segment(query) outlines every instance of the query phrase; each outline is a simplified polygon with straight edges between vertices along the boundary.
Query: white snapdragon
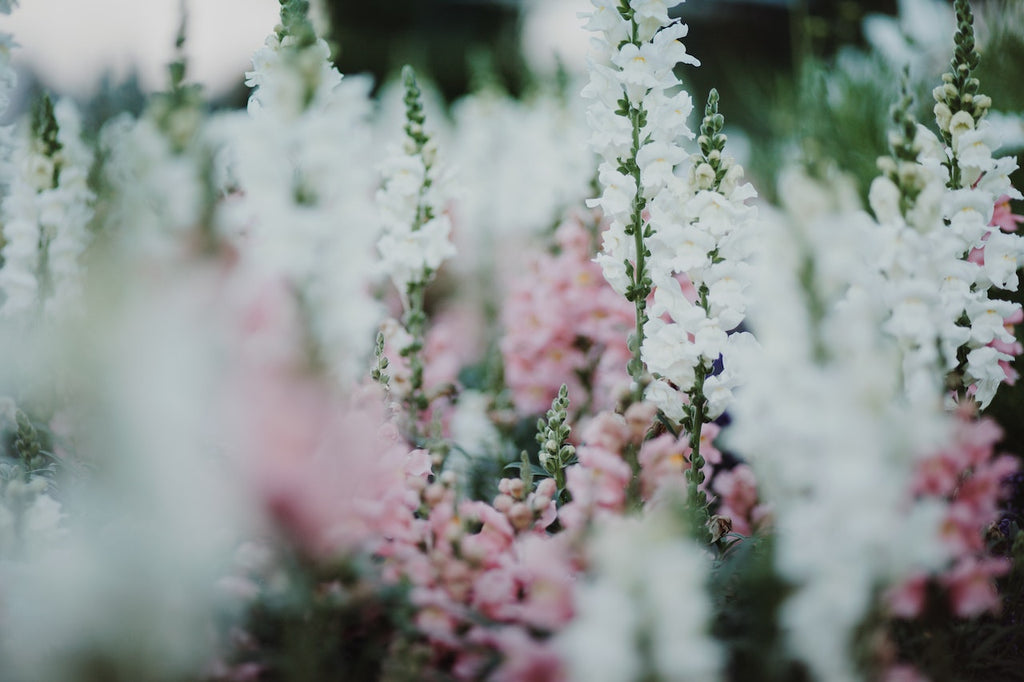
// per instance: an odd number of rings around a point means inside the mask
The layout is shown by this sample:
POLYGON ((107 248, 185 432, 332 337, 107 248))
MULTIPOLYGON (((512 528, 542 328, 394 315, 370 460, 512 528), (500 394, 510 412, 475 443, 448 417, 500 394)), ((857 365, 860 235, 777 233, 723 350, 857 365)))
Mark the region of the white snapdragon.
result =
POLYGON ((377 193, 377 202, 381 215, 382 233, 377 245, 382 261, 382 268, 389 276, 408 306, 414 290, 424 288, 445 260, 454 255, 455 249, 450 237, 451 221, 446 211, 450 195, 448 181, 437 161, 436 142, 424 133, 423 125, 425 120, 419 90, 411 69, 407 68, 403 73, 406 89, 406 137, 402 146, 394 152, 383 167, 383 184, 377 193))
POLYGON ((467 241, 472 249, 452 265, 466 266, 466 256, 472 257, 496 240, 499 249, 503 239, 538 233, 551 226, 568 207, 581 204, 588 195, 594 163, 593 153, 587 146, 586 115, 578 98, 567 98, 546 90, 526 99, 516 99, 494 88, 487 88, 455 103, 452 108, 454 137, 447 146, 452 166, 459 169, 460 199, 456 207, 460 245, 467 241))
POLYGON ((733 423, 727 432, 727 445, 752 464, 765 500, 772 505, 776 531, 776 569, 796 589, 783 605, 780 620, 790 650, 808 665, 814 678, 839 682, 859 680, 851 646, 858 628, 870 611, 877 590, 893 584, 915 571, 938 567, 944 556, 938 536, 942 510, 907 498, 915 464, 948 429, 937 386, 906 400, 899 380, 900 356, 892 338, 878 329, 890 310, 880 293, 886 286, 874 271, 877 246, 871 220, 863 214, 837 214, 799 228, 780 221, 766 223, 753 274, 755 298, 750 323, 761 345, 744 349, 737 361, 748 381, 732 406, 733 423), (846 251, 846 259, 822 257, 836 249, 846 251))
POLYGON ((81 284, 80 259, 90 240, 88 224, 92 218, 94 196, 87 183, 93 157, 92 152, 81 140, 78 112, 70 101, 62 100, 52 107, 47 99, 39 107, 31 131, 25 130, 18 136, 11 158, 12 175, 7 194, 0 205, 0 215, 5 241, 0 279, 4 300, 0 312, 4 317, 18 317, 42 310, 50 315, 69 313, 80 297, 81 284))
MULTIPOLYGON (((742 168, 723 152, 726 138, 721 132, 723 121, 717 110, 717 92, 712 91, 699 138, 701 153, 692 156, 689 184, 667 185, 678 191, 668 191, 654 198, 649 215, 652 228, 650 269, 655 286, 655 299, 641 352, 648 370, 657 377, 666 379, 676 386, 675 405, 664 405, 664 398, 672 396, 658 387, 659 407, 667 414, 696 409, 701 414, 693 416, 703 422, 717 418, 728 405, 729 394, 739 378, 735 372, 711 371, 716 363, 727 361, 734 345, 750 341, 746 332, 733 333, 744 319, 747 307, 748 263, 752 248, 751 234, 756 211, 745 202, 756 195, 751 185, 742 182, 742 168), (681 342, 670 365, 665 362, 669 354, 657 351, 651 340, 654 332, 664 339, 668 327, 681 342), (693 287, 688 295, 683 295, 677 278, 682 277, 693 287), (704 394, 715 394, 714 404, 702 405, 704 394), (684 373, 679 370, 680 362, 692 364, 684 373), (683 352, 684 347, 692 345, 693 352, 683 352), (682 192, 692 187, 690 195, 682 192)), ((696 421, 689 428, 700 432, 696 421)))
POLYGON ((407 360, 409 368, 409 385, 402 398, 408 408, 406 426, 413 440, 417 439, 421 431, 420 417, 429 406, 430 400, 425 391, 423 354, 427 322, 424 299, 426 289, 443 262, 456 252, 450 238, 451 222, 446 210, 449 196, 446 177, 438 169, 436 144, 424 130, 425 117, 420 89, 411 66, 403 69, 406 111, 404 143, 386 167, 383 185, 376 194, 381 213, 383 230, 378 245, 383 269, 390 277, 402 299, 404 311, 401 328, 407 338, 396 348, 407 360))
POLYGON ((243 265, 257 279, 286 281, 301 300, 305 322, 328 369, 343 383, 355 381, 362 372, 382 313, 370 293, 374 273, 372 253, 378 219, 373 202, 374 176, 368 80, 342 76, 331 63, 328 45, 316 36, 307 18, 288 3, 282 9, 282 25, 253 56, 254 70, 247 73, 247 84, 252 86, 247 115, 226 115, 214 123, 217 136, 227 142, 228 186, 232 191, 218 213, 219 226, 239 248, 243 265))
POLYGON ((655 284, 646 262, 651 253, 649 243, 657 230, 651 217, 660 195, 673 195, 663 201, 671 205, 686 188, 686 182, 675 177, 675 170, 688 156, 679 145, 682 140, 695 137, 685 122, 693 106, 689 94, 682 90, 673 71, 677 64, 699 65, 680 40, 688 34, 687 25, 669 19, 667 2, 636 0, 615 5, 602 0, 592 0, 594 10, 585 16, 588 29, 597 33, 589 63, 590 81, 581 93, 589 100, 588 121, 592 131, 591 146, 602 160, 598 171, 602 195, 587 202, 590 207, 600 207, 609 225, 602 239, 602 250, 596 259, 609 283, 636 306, 637 329, 633 339, 634 357, 629 366, 639 398, 642 388, 643 362, 640 355, 647 320, 646 301, 655 284))
POLYGON ((114 118, 105 125, 100 134, 100 147, 106 158, 103 170, 112 195, 105 217, 105 228, 117 234, 119 245, 135 256, 158 260, 181 252, 203 224, 206 210, 210 201, 208 171, 212 152, 198 89, 183 84, 183 71, 174 76, 169 91, 155 96, 145 113, 137 120, 126 114, 114 118))
POLYGON ((635 682, 646 679, 711 682, 719 678, 723 653, 708 631, 713 607, 704 586, 710 572, 709 558, 690 540, 681 536, 669 519, 655 516, 610 519, 600 526, 592 544, 592 577, 576 588, 576 616, 556 641, 567 665, 570 680, 602 682, 635 682))
MULTIPOLYGON (((110 678, 181 679, 209 662, 214 642, 209 627, 231 607, 218 583, 241 539, 255 531, 246 523, 256 515, 255 502, 238 485, 238 472, 225 459, 219 417, 228 397, 222 391, 228 372, 222 334, 224 321, 208 302, 220 282, 197 269, 175 278, 123 268, 118 274, 135 274, 131 281, 120 277, 88 318, 76 320, 75 333, 54 340, 61 351, 45 354, 48 364, 67 370, 86 408, 69 415, 77 446, 74 461, 89 462, 89 475, 61 477, 68 487, 61 510, 35 480, 0 483, 0 517, 13 496, 35 495, 21 515, 22 553, 10 561, 0 561, 0 654, 5 680, 80 680, 101 661, 110 678)), ((0 545, 5 523, 0 519, 0 545)))
POLYGON ((870 196, 872 208, 889 243, 880 270, 889 283, 887 294, 893 312, 885 328, 896 337, 904 356, 903 373, 907 389, 940 382, 941 373, 954 372, 962 390, 975 384, 974 398, 983 408, 990 402, 1005 374, 1000 364, 1013 358, 989 346, 994 340, 1010 342, 1013 337, 1003 329, 1003 321, 1020 309, 1018 305, 989 298, 990 288, 1015 291, 1019 283, 1017 270, 1024 253, 1024 239, 991 224, 996 200, 1003 196, 1023 198, 1008 180, 1016 165, 1015 158, 993 158, 999 142, 985 117, 992 100, 978 92, 978 81, 969 75, 979 59, 973 48, 970 11, 966 3, 957 3, 958 29, 951 73, 943 74, 943 84, 934 89, 936 120, 942 140, 905 114, 911 100, 905 95, 896 118, 902 128, 889 135, 894 158, 882 158, 879 163, 884 174, 873 182, 870 196))

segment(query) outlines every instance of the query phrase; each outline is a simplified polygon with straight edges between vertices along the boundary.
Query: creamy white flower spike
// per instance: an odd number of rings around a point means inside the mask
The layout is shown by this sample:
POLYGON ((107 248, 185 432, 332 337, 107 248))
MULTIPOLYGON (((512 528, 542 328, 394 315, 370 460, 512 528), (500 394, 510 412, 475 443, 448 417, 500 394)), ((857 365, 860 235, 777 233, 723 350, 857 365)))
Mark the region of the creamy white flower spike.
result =
POLYGON ((370 293, 374 278, 373 245, 379 220, 372 198, 376 182, 370 126, 370 82, 360 77, 343 77, 331 63, 328 45, 317 37, 299 2, 282 6, 282 24, 253 57, 254 70, 247 74, 247 84, 252 86, 247 115, 226 115, 212 124, 218 137, 229 143, 226 156, 228 196, 217 216, 219 227, 240 250, 242 267, 249 268, 256 279, 285 281, 297 293, 320 358, 341 383, 351 383, 362 375, 373 344, 374 331, 383 314, 370 293))
POLYGON ((54 107, 47 97, 37 105, 30 126, 21 130, 15 141, 10 166, 12 171, 7 194, 0 205, 0 222, 4 229, 3 265, 0 269, 0 287, 4 295, 0 316, 23 319, 43 313, 51 317, 72 313, 80 298, 81 286, 80 258, 91 239, 87 227, 93 215, 94 196, 87 183, 93 157, 91 150, 81 140, 79 115, 71 101, 61 100, 54 107))
POLYGON ((886 245, 879 269, 889 284, 886 294, 893 312, 885 327, 898 340, 903 356, 903 375, 907 390, 917 390, 927 383, 941 382, 942 373, 950 373, 949 385, 960 393, 961 399, 969 395, 983 408, 988 405, 1006 374, 1001 366, 1013 357, 992 346, 993 342, 1012 343, 1012 337, 1003 327, 1005 320, 1018 313, 1019 305, 989 298, 991 288, 1014 292, 1019 284, 1017 271, 1024 253, 1024 239, 993 224, 994 206, 999 199, 1023 197, 1008 180, 1017 163, 1014 157, 994 159, 993 152, 1001 144, 985 117, 992 100, 978 92, 979 82, 969 74, 979 63, 972 36, 970 9, 966 2, 957 2, 958 28, 951 72, 943 74, 943 84, 934 89, 935 113, 941 140, 908 115, 912 101, 906 93, 893 114, 900 128, 890 133, 891 156, 878 161, 883 174, 873 182, 869 198, 886 245))
POLYGON ((637 327, 632 342, 635 356, 628 366, 635 385, 635 396, 638 400, 647 381, 640 355, 647 320, 646 301, 654 286, 647 263, 650 252, 650 240, 655 230, 648 215, 661 195, 685 191, 685 181, 675 176, 675 169, 689 157, 679 143, 695 136, 685 122, 693 106, 689 94, 681 89, 673 68, 680 63, 698 66, 700 62, 687 52, 681 40, 688 33, 687 25, 669 19, 669 3, 650 0, 636 0, 619 4, 593 0, 594 11, 584 16, 587 28, 597 33, 589 63, 590 80, 581 93, 589 101, 588 120, 592 131, 591 146, 602 159, 599 169, 600 197, 588 200, 588 206, 600 207, 610 225, 603 236, 601 252, 596 259, 613 288, 635 304, 637 327))
POLYGON ((907 500, 915 463, 939 444, 948 429, 939 387, 929 382, 909 401, 900 380, 901 357, 895 340, 880 328, 890 309, 881 294, 886 285, 876 273, 877 248, 871 219, 863 214, 827 214, 800 227, 782 219, 764 222, 752 279, 754 296, 749 323, 760 345, 740 348, 733 365, 742 371, 747 382, 731 406, 732 423, 725 435, 727 446, 748 461, 755 470, 764 501, 773 506, 777 571, 795 588, 782 607, 779 621, 791 652, 808 665, 814 679, 853 682, 861 679, 854 660, 854 635, 875 602, 877 590, 896 584, 916 571, 939 567, 945 556, 938 533, 942 520, 941 507, 907 500), (828 257, 839 250, 845 258, 828 257))
POLYGON ((714 610, 705 586, 710 572, 709 557, 661 511, 639 518, 613 518, 599 525, 592 544, 592 575, 576 587, 576 617, 555 641, 567 665, 570 680, 582 682, 622 682, 657 678, 682 682, 713 682, 721 677, 722 650, 707 630, 714 610))

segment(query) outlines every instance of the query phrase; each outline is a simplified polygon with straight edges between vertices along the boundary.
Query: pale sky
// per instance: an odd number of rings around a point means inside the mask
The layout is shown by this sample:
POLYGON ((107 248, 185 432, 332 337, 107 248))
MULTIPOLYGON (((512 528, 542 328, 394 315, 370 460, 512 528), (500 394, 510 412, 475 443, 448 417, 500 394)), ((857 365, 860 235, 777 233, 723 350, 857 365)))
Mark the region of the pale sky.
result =
MULTIPOLYGON (((162 90, 167 84, 166 65, 172 58, 174 38, 179 24, 180 0, 22 0, 10 16, 0 18, 0 31, 12 33, 18 46, 14 51, 15 64, 30 63, 46 87, 58 92, 84 96, 89 94, 105 69, 111 70, 116 82, 128 74, 133 65, 139 73, 143 89, 162 90)), ((244 72, 251 68, 250 57, 277 24, 279 7, 277 0, 188 0, 188 51, 190 80, 202 82, 212 97, 238 84, 244 72)))

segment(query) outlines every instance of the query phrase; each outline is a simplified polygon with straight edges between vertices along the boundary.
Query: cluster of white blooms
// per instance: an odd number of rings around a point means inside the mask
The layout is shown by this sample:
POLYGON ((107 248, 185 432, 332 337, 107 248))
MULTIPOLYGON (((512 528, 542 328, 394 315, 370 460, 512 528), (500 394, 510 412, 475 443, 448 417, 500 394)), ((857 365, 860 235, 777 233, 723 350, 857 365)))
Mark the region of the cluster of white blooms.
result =
MULTIPOLYGON (((1013 359, 992 344, 1015 341, 1004 321, 1020 309, 1019 304, 989 297, 992 288, 1015 292, 1019 284, 1017 270, 1024 255, 1024 239, 993 224, 994 205, 1001 197, 1022 198, 1008 177, 1018 167, 1014 157, 994 158, 992 153, 1000 144, 984 117, 992 101, 978 92, 978 82, 968 74, 976 64, 968 10, 961 18, 952 70, 934 91, 936 118, 944 143, 924 126, 915 126, 906 114, 896 114, 902 128, 889 136, 894 157, 879 160, 884 174, 874 180, 869 196, 885 245, 879 265, 890 285, 886 292, 893 313, 885 327, 899 340, 904 353, 903 371, 908 390, 915 391, 936 378, 936 366, 943 372, 958 372, 956 387, 975 387, 974 397, 983 408, 990 402, 1005 375, 1001 363, 1013 359)), ((958 3, 959 14, 967 3, 958 3)))
POLYGON ((681 682, 712 682, 719 678, 723 653, 708 631, 713 610, 706 586, 711 567, 709 557, 691 540, 682 536, 670 519, 657 512, 641 518, 609 518, 599 526, 591 544, 591 578, 576 587, 576 615, 557 640, 571 680, 593 682, 636 682, 653 679, 681 682))
POLYGON ((525 234, 535 234, 552 226, 568 207, 581 204, 588 195, 594 162, 592 152, 588 149, 586 121, 578 99, 560 97, 557 93, 545 91, 525 100, 514 99, 493 87, 457 101, 453 108, 455 138, 450 142, 452 164, 460 170, 460 185, 464 190, 457 207, 457 221, 470 235, 460 234, 459 239, 521 238, 525 234))
POLYGON ((18 317, 42 310, 51 315, 68 312, 80 297, 81 285, 80 258, 90 239, 88 225, 93 215, 93 195, 87 182, 94 155, 81 139, 79 114, 70 100, 61 100, 54 107, 47 97, 37 106, 31 125, 23 127, 15 139, 8 166, 10 174, 6 195, 0 205, 0 222, 5 240, 0 280, 4 298, 0 313, 4 317, 18 317))
POLYGON ((51 496, 51 479, 43 473, 50 461, 41 452, 41 444, 34 426, 26 415, 18 409, 14 400, 9 398, 0 398, 0 424, 13 431, 13 453, 18 459, 0 461, 0 562, 14 561, 51 546, 65 536, 64 517, 60 503, 51 496))
POLYGON ((879 330, 889 311, 877 288, 885 283, 872 273, 877 254, 872 222, 866 214, 826 214, 803 229, 787 220, 765 223, 752 278, 755 287, 749 322, 761 345, 737 357, 747 381, 731 409, 733 420, 725 443, 753 465, 764 500, 774 508, 776 569, 795 590, 783 605, 780 620, 792 653, 809 665, 815 679, 843 682, 859 679, 852 656, 854 637, 880 590, 917 571, 939 566, 945 557, 938 536, 943 511, 927 502, 907 500, 914 464, 948 433, 939 391, 913 401, 905 399, 899 377, 899 354, 891 337, 879 330))
MULTIPOLYGON (((69 368, 87 410, 71 409, 66 416, 77 446, 73 461, 88 461, 92 477, 60 477, 64 518, 54 502, 39 495, 21 517, 21 553, 9 561, 0 560, 0 619, 15 626, 0 628, 0 665, 5 680, 80 680, 100 664, 111 679, 183 679, 210 660, 210 624, 226 609, 226 592, 217 585, 240 539, 252 530, 245 527, 250 502, 232 481, 217 432, 218 406, 224 404, 224 348, 215 341, 222 320, 207 302, 218 281, 194 270, 186 275, 136 277, 129 289, 119 277, 103 299, 109 306, 96 306, 73 334, 51 345, 47 365, 69 368)), ((39 490, 40 482, 0 484, 4 502, 39 490)), ((15 388, 3 377, 4 390, 15 388)))
POLYGON ((701 402, 699 418, 706 421, 718 417, 727 406, 739 378, 728 359, 734 349, 754 341, 747 332, 729 334, 743 321, 747 306, 748 273, 752 244, 752 224, 757 211, 745 203, 757 194, 749 183, 743 183, 743 168, 723 152, 727 136, 721 133, 723 118, 717 111, 717 92, 712 89, 698 142, 702 153, 693 155, 689 183, 693 193, 688 199, 674 192, 663 192, 651 199, 649 224, 655 229, 649 241, 651 278, 654 285, 654 298, 641 350, 646 367, 656 378, 647 388, 646 396, 668 416, 682 422, 686 393, 696 391, 689 403, 701 402), (688 297, 678 276, 682 275, 693 288, 688 297), (723 365, 718 373, 712 374, 713 366, 720 361, 723 365))
POLYGON ((136 120, 126 113, 110 121, 101 130, 100 147, 105 157, 104 171, 112 199, 105 215, 106 227, 118 234, 118 242, 132 253, 155 259, 180 251, 191 232, 202 225, 208 201, 210 151, 207 128, 198 91, 193 87, 183 86, 180 81, 172 84, 170 91, 155 98, 145 113, 136 120))
POLYGON ((66 531, 62 524, 64 517, 60 503, 49 494, 49 481, 46 477, 33 475, 26 478, 17 473, 9 476, 7 471, 0 469, 0 561, 26 553, 36 552, 58 541, 66 531))
POLYGON ((450 238, 452 223, 446 211, 449 194, 448 182, 437 163, 437 144, 424 131, 425 118, 419 87, 410 67, 403 69, 406 111, 405 138, 402 145, 387 160, 382 168, 384 181, 376 196, 382 222, 382 233, 378 242, 383 267, 406 302, 415 289, 424 287, 445 260, 454 255, 455 249, 450 238))
POLYGON ((328 45, 316 36, 300 2, 283 4, 280 27, 253 56, 254 71, 247 73, 247 84, 253 87, 247 115, 228 115, 214 124, 222 137, 229 140, 227 155, 230 194, 217 217, 221 228, 238 246, 244 267, 253 269, 255 277, 281 279, 298 294, 323 359, 343 383, 353 380, 363 371, 381 312, 371 296, 372 248, 378 222, 373 202, 374 177, 372 142, 367 120, 371 112, 368 80, 343 77, 331 63, 328 45))
POLYGON ((592 101, 586 114, 592 131, 591 146, 600 155, 599 180, 603 195, 587 203, 601 208, 610 225, 603 235, 602 251, 596 259, 613 288, 642 307, 650 288, 646 283, 644 236, 648 229, 642 214, 649 201, 664 191, 672 192, 686 181, 675 175, 675 167, 689 158, 679 141, 695 137, 686 122, 693 105, 689 94, 681 88, 673 70, 678 63, 699 65, 699 61, 689 54, 680 39, 688 34, 687 24, 669 21, 667 1, 634 0, 627 3, 592 0, 595 8, 587 17, 586 28, 599 34, 593 41, 594 51, 589 60, 591 78, 581 94, 592 101))
MULTIPOLYGON (((16 74, 12 64, 10 51, 13 44, 13 38, 10 34, 0 31, 0 116, 6 111, 10 103, 10 95, 16 85, 16 74)), ((0 14, 8 14, 17 3, 10 0, 0 0, 0 14)))

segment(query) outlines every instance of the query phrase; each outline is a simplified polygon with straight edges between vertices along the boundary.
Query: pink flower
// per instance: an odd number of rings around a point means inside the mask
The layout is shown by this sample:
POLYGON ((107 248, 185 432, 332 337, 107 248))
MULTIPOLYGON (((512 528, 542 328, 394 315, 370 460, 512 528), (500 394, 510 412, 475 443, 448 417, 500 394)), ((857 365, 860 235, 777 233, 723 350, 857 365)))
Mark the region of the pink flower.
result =
POLYGON ((954 611, 960 617, 971 618, 988 611, 997 613, 1001 604, 993 579, 1006 573, 1010 567, 1009 559, 992 557, 981 559, 968 557, 959 561, 951 572, 942 578, 949 591, 954 611))
POLYGON ((622 388, 630 385, 625 366, 631 356, 625 342, 634 324, 634 307, 607 284, 598 265, 592 262, 593 252, 591 237, 580 216, 569 217, 556 234, 561 251, 554 255, 537 255, 510 286, 503 310, 504 337, 500 344, 505 366, 505 378, 520 414, 540 414, 547 410, 562 383, 568 383, 571 405, 581 406, 592 400, 594 410, 612 409, 622 388), (581 378, 589 382, 589 391, 581 378))
POLYGON ((1019 223, 1024 222, 1024 216, 1013 214, 1010 203, 1010 197, 1006 195, 1002 195, 997 200, 994 209, 992 218, 990 225, 999 227, 1003 230, 1009 232, 1015 232, 1019 223))
POLYGON ((632 477, 632 473, 629 466, 620 455, 595 446, 584 445, 577 449, 578 465, 567 469, 567 485, 574 500, 586 501, 596 508, 614 511, 619 511, 624 507, 627 488, 632 477))
POLYGON ((918 616, 923 612, 927 594, 928 575, 919 573, 906 580, 901 584, 887 591, 885 595, 885 601, 891 614, 898 618, 910 619, 918 616))
POLYGON ((594 417, 581 429, 582 441, 590 445, 599 447, 612 452, 621 452, 626 443, 630 441, 631 437, 630 428, 626 420, 622 415, 608 411, 602 411, 594 417))
POLYGON ((747 465, 741 464, 730 470, 719 472, 713 479, 712 488, 718 495, 720 499, 718 513, 731 519, 733 532, 749 536, 755 523, 753 516, 758 500, 757 485, 753 470, 747 465))
MULTIPOLYGON (((645 499, 652 500, 661 489, 668 487, 675 489, 681 486, 685 487, 685 471, 690 468, 689 460, 691 453, 688 434, 682 434, 677 438, 667 433, 644 442, 639 453, 641 492, 645 499)), ((706 491, 710 483, 713 465, 721 462, 721 454, 712 444, 721 428, 714 424, 705 424, 701 433, 700 451, 705 461, 704 471, 705 481, 701 488, 706 491)))
POLYGON ((460 546, 463 555, 469 560, 488 567, 500 565, 501 555, 509 549, 515 537, 515 532, 507 517, 486 503, 477 501, 462 502, 459 508, 459 515, 465 520, 476 520, 482 524, 478 533, 463 535, 460 546))
POLYGON ((574 581, 574 572, 566 534, 556 536, 531 535, 522 537, 517 546, 519 560, 516 569, 522 588, 523 597, 515 609, 516 620, 532 627, 554 632, 569 622, 573 614, 572 589, 574 581))
POLYGON ((491 679, 495 682, 562 682, 567 678, 561 660, 553 646, 548 642, 540 641, 530 636, 521 628, 510 627, 501 629, 491 635, 491 640, 498 650, 502 652, 504 658, 503 662, 491 679))
POLYGON ((907 664, 898 664, 890 667, 883 672, 880 682, 930 682, 930 680, 914 667, 907 664))

